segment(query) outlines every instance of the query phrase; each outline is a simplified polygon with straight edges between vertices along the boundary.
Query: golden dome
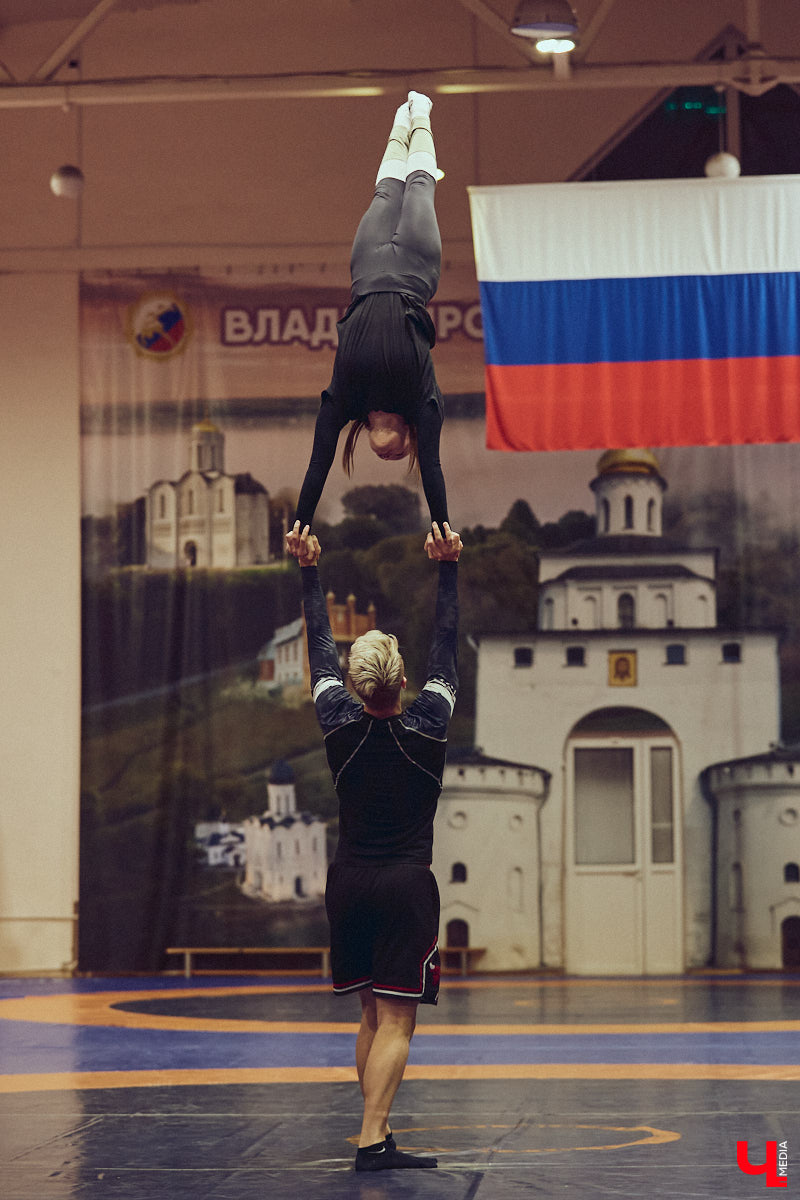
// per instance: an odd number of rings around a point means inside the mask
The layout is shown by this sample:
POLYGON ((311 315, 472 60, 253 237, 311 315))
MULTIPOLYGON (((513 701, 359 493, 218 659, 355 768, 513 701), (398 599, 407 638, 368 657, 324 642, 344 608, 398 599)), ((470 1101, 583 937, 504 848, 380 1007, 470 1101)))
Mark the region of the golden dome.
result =
POLYGON ((612 449, 605 452, 598 461, 596 469, 598 476, 616 473, 656 474, 660 476, 661 472, 659 462, 650 450, 635 448, 612 449))
POLYGON ((193 427, 193 432, 210 433, 219 433, 220 431, 218 426, 208 418, 206 418, 201 421, 196 423, 193 427))

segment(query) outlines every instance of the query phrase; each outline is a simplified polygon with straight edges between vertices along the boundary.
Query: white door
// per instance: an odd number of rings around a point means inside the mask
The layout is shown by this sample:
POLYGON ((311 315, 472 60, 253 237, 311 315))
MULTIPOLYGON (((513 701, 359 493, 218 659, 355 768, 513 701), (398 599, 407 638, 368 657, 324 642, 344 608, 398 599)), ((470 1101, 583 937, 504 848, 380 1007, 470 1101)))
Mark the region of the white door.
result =
POLYGON ((565 966, 573 974, 653 975, 683 972, 682 865, 680 822, 678 747, 672 737, 575 738, 568 743, 565 860, 565 966))

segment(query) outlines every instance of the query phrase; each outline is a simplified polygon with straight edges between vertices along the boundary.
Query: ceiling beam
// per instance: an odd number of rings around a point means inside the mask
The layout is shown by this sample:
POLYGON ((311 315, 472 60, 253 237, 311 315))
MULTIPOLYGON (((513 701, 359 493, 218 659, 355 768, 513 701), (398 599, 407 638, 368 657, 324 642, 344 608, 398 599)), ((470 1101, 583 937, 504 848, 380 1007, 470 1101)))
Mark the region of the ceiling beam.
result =
POLYGON ((581 30, 577 48, 571 55, 573 63, 582 61, 605 23, 616 0, 601 0, 585 30, 581 30))
POLYGON ((75 26, 71 32, 33 73, 30 77, 29 82, 49 80, 71 55, 73 51, 97 26, 117 4, 119 0, 99 0, 92 11, 75 26))
POLYGON ((762 94, 779 83, 800 84, 800 59, 741 59, 733 61, 607 65, 576 64, 569 74, 559 77, 547 68, 468 68, 389 74, 349 74, 126 80, 70 83, 14 84, 0 82, 0 108, 32 108, 71 105, 82 106, 292 99, 324 99, 404 94, 411 79, 418 87, 442 94, 470 94, 539 91, 640 89, 646 91, 683 86, 729 86, 754 95, 762 94))
POLYGON ((475 16, 525 59, 531 62, 535 58, 536 52, 529 40, 511 32, 507 21, 502 17, 483 0, 457 0, 461 5, 475 16))

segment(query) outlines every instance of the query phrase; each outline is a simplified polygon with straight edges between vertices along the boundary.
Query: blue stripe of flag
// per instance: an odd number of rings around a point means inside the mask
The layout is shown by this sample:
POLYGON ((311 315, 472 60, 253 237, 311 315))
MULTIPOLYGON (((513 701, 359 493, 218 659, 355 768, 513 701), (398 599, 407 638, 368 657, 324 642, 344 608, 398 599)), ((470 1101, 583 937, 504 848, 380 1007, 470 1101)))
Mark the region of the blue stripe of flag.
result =
POLYGON ((669 360, 768 357, 800 354, 800 274, 795 272, 543 281, 480 282, 486 362, 493 365, 538 365, 549 363, 639 362, 669 360))

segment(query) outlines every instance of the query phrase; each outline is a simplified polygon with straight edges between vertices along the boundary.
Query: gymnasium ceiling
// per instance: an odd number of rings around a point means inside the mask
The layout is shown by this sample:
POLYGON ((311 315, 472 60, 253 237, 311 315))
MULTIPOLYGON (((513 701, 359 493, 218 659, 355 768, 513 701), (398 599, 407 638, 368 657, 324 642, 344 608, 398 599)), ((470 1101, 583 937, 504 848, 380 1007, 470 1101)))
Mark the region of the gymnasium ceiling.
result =
POLYGON ((468 185, 702 174, 705 159, 722 141, 741 158, 743 173, 800 172, 800 0, 571 0, 581 26, 579 46, 569 57, 544 58, 508 30, 517 0, 99 0, 0 0, 0 152, 7 169, 0 177, 0 266, 25 264, 37 249, 79 245, 97 247, 92 261, 104 261, 102 246, 137 246, 140 261, 163 261, 158 246, 257 244, 272 249, 313 241, 345 251, 363 197, 348 193, 350 175, 369 171, 386 124, 386 111, 410 86, 432 93, 450 190, 442 191, 440 217, 454 247, 469 251, 468 185), (56 164, 80 159, 89 180, 77 235, 66 209, 54 208, 45 183, 56 164), (700 91, 707 114, 717 93, 722 114, 704 122, 664 117, 665 101, 680 88, 700 91), (313 198, 306 185, 316 170, 343 200, 336 208, 313 198), (286 206, 287 186, 301 198, 292 208, 286 206))
MULTIPOLYGON (((254 89, 270 80, 292 95, 313 94, 315 81, 327 80, 329 92, 352 87, 354 74, 378 86, 391 74, 410 71, 425 75, 431 88, 476 93, 504 90, 567 89, 590 93, 602 88, 727 83, 750 95, 760 94, 778 82, 800 83, 800 24, 794 0, 573 0, 582 30, 578 47, 569 57, 543 58, 529 43, 508 32, 517 0, 405 0, 317 0, 310 4, 294 0, 4 0, 0 5, 0 49, 6 93, 17 91, 17 103, 28 103, 23 87, 77 80, 76 63, 95 38, 101 40, 113 57, 102 78, 109 91, 145 77, 130 64, 131 38, 154 49, 169 25, 193 43, 214 27, 214 15, 225 17, 225 36, 205 45, 204 80, 246 78, 254 89), (391 61, 393 34, 415 23, 419 26, 419 61, 391 61), (712 67, 707 61, 708 49, 726 35, 735 34, 728 48, 712 67), (228 65, 237 59, 237 46, 256 51, 246 70, 231 72, 228 65), (292 53, 278 59, 271 51, 289 45, 292 53)), ((174 72, 158 71, 158 54, 153 54, 153 75, 189 82, 178 64, 174 72)))

